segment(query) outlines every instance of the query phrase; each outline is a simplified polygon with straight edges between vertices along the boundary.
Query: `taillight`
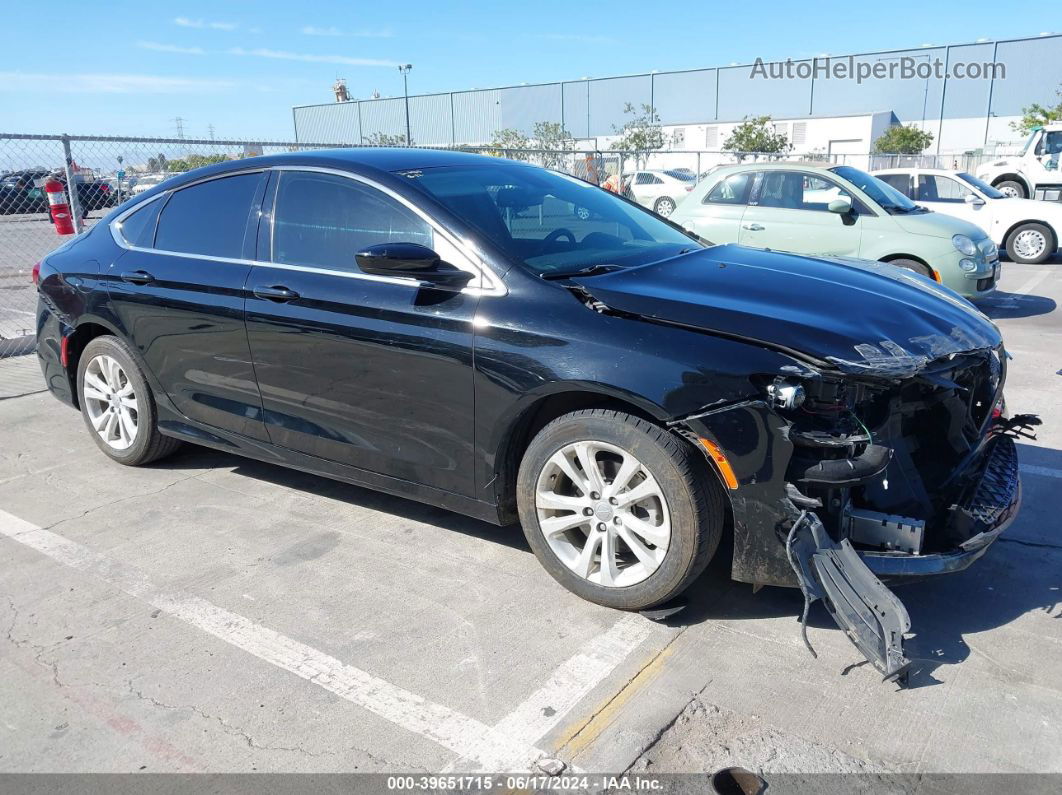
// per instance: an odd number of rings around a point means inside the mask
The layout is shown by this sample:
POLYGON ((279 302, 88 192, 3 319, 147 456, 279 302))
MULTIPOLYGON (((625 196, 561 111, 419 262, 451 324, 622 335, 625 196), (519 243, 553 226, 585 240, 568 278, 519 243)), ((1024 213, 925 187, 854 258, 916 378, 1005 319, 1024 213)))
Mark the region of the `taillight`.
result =
POLYGON ((109 185, 105 183, 101 183, 100 186, 100 190, 103 192, 108 192, 110 191, 110 187, 109 185))
POLYGON ((39 285, 40 277, 40 270, 41 262, 39 261, 35 263, 32 269, 32 281, 35 286, 39 285))

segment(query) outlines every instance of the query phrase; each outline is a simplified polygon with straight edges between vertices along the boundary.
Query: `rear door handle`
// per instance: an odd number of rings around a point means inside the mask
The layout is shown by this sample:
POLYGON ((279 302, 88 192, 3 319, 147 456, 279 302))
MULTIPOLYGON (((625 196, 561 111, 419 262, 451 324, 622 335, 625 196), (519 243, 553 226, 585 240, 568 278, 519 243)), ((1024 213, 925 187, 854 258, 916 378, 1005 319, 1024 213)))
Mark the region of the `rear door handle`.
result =
POLYGON ((299 293, 282 286, 258 286, 253 289, 253 293, 256 297, 280 303, 285 303, 299 298, 299 293))
POLYGON ((155 281, 155 277, 151 274, 143 270, 137 270, 135 271, 122 273, 120 278, 124 281, 129 283, 142 285, 150 283, 155 281))
POLYGON ((743 227, 745 230, 752 231, 762 231, 766 228, 758 223, 753 223, 749 224, 744 224, 743 227))

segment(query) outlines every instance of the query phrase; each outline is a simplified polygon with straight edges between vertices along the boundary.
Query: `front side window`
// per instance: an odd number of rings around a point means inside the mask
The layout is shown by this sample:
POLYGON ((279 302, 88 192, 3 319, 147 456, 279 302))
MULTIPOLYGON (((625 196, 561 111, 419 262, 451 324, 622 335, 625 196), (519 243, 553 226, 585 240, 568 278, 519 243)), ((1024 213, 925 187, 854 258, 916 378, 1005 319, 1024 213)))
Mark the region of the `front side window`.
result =
POLYGON ((971 185, 990 199, 1004 199, 1009 198, 995 188, 976 177, 966 172, 957 173, 958 178, 971 185))
POLYGON ((159 250, 236 259, 242 258, 244 251, 244 238, 248 225, 248 219, 255 193, 263 177, 262 173, 253 173, 215 179, 175 191, 162 209, 155 237, 155 248, 159 250))
POLYGON ((433 231, 428 223, 401 203, 376 189, 342 176, 317 172, 280 171, 274 209, 272 261, 278 263, 319 267, 342 271, 359 272, 354 255, 367 247, 383 243, 410 242, 433 248, 433 231))
POLYGON ((486 165, 439 167, 404 173, 410 183, 435 199, 512 260, 540 275, 551 276, 601 265, 621 267, 643 264, 675 255, 684 250, 702 247, 692 238, 651 213, 596 186, 562 174, 528 166, 502 163, 486 165))
POLYGON ((962 203, 967 195, 973 194, 971 190, 953 178, 937 175, 923 175, 918 176, 918 185, 917 200, 931 202, 962 203))
POLYGON ((796 209, 826 212, 830 202, 838 198, 846 197, 854 200, 850 192, 828 179, 815 175, 792 171, 765 171, 760 189, 758 202, 758 206, 785 209, 796 209))
POLYGON ((753 180, 753 172, 744 172, 729 175, 715 185, 702 202, 704 203, 734 205, 741 205, 746 204, 750 187, 753 180))

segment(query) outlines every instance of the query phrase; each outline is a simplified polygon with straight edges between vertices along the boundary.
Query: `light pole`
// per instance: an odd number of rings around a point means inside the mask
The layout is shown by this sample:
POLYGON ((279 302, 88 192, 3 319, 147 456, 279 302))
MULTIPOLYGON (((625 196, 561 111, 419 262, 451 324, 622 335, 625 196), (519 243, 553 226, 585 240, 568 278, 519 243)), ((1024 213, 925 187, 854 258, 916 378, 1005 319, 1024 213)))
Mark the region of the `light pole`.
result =
POLYGON ((408 80, 408 73, 412 68, 411 63, 397 66, 403 77, 405 106, 406 128, 406 143, 408 147, 412 145, 409 109, 408 80))

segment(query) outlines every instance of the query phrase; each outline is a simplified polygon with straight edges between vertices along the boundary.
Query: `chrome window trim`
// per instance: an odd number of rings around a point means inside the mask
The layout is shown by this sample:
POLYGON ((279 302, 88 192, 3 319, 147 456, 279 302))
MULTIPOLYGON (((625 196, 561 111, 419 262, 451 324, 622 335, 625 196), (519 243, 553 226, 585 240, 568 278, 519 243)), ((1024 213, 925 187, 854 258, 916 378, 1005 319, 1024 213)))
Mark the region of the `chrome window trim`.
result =
MULTIPOLYGON (((225 257, 134 246, 124 239, 120 231, 121 222, 131 214, 155 201, 169 198, 173 193, 205 182, 228 177, 267 171, 295 171, 325 173, 351 179, 383 193, 404 206, 426 222, 436 234, 442 236, 462 254, 483 285, 462 288, 460 294, 502 296, 508 292, 500 276, 485 264, 471 241, 458 239, 447 231, 421 209, 392 190, 362 175, 334 168, 306 165, 280 165, 267 168, 246 169, 209 176, 162 192, 123 211, 107 225, 115 244, 126 250, 255 267, 266 267, 299 272, 313 273, 419 288, 429 285, 414 278, 390 277, 342 270, 258 260, 225 257)), ((270 218, 270 255, 272 251, 273 225, 270 218)))

